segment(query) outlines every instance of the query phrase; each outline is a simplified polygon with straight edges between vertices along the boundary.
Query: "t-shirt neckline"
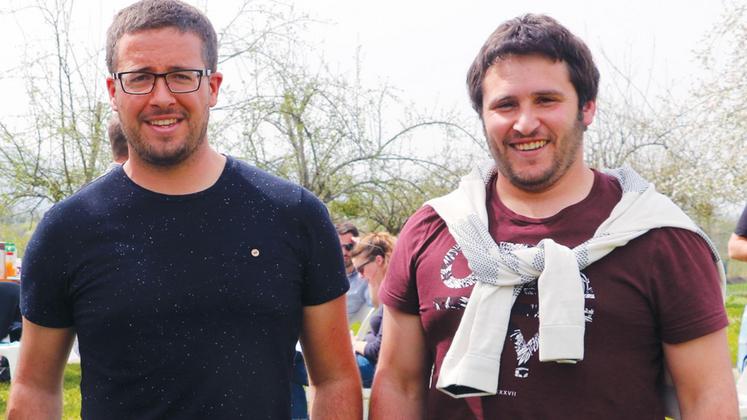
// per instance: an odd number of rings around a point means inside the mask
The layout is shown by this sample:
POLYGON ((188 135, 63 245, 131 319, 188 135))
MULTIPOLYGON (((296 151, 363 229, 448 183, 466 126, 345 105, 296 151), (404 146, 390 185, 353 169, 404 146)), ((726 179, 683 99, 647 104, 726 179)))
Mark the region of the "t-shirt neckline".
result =
POLYGON ((526 224, 546 224, 561 218, 565 217, 568 213, 573 212, 577 209, 590 205, 594 197, 598 196, 599 191, 601 187, 601 174, 596 170, 592 168, 594 176, 592 187, 586 197, 581 200, 562 209, 553 215, 543 218, 534 218, 516 213, 505 205, 498 195, 495 186, 498 174, 497 170, 487 185, 487 197, 486 204, 488 207, 488 214, 491 214, 490 207, 497 209, 502 213, 508 216, 511 220, 526 224))
POLYGON ((126 183, 132 188, 142 193, 154 198, 166 201, 186 201, 200 198, 212 194, 212 192, 221 188, 221 186, 227 182, 226 180, 235 165, 235 159, 228 155, 224 155, 226 159, 224 166, 217 180, 210 186, 203 190, 186 194, 165 194, 150 190, 134 182, 125 172, 122 165, 115 169, 116 173, 123 178, 126 183))

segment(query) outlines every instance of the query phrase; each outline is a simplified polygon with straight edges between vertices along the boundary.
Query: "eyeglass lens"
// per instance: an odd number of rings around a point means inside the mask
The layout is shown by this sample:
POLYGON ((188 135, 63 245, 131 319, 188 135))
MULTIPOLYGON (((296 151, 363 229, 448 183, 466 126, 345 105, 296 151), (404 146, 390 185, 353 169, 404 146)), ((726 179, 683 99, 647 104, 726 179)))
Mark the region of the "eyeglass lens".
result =
POLYGON ((361 265, 356 267, 358 273, 362 275, 365 266, 374 261, 373 259, 369 259, 361 265))
POLYGON ((148 93, 154 88, 157 77, 163 76, 170 91, 174 93, 186 93, 195 91, 199 88, 201 80, 201 72, 194 70, 184 70, 171 72, 161 75, 144 72, 134 72, 122 73, 121 78, 122 85, 126 93, 148 93))

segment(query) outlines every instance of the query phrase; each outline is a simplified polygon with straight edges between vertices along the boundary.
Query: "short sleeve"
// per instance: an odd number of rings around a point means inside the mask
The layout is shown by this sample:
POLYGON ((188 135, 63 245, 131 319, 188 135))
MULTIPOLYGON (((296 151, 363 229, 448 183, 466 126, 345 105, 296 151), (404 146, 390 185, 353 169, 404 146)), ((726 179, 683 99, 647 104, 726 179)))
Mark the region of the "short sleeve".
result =
POLYGON ((68 291, 69 277, 68 264, 71 250, 65 246, 68 242, 61 231, 65 220, 58 207, 53 207, 45 215, 33 234, 27 246, 25 254, 21 282, 21 312, 24 317, 35 324, 51 328, 65 328, 73 325, 72 306, 68 291))
POLYGON ((318 305, 334 299, 346 293, 349 287, 337 233, 331 221, 326 207, 311 193, 304 189, 301 194, 300 215, 301 225, 300 229, 304 232, 306 256, 302 293, 303 305, 318 305))
POLYGON ((417 287, 417 275, 418 259, 427 246, 429 235, 437 224, 444 224, 435 211, 430 206, 424 206, 410 217, 400 233, 390 261, 385 280, 379 292, 379 297, 382 303, 406 313, 413 314, 419 314, 419 297, 417 287))
POLYGON ((747 207, 746 205, 739 219, 734 233, 740 236, 747 237, 747 207))
POLYGON ((721 287, 721 279, 711 250, 703 238, 693 232, 680 229, 668 228, 655 231, 657 247, 652 258, 654 294, 659 312, 660 326, 663 341, 669 343, 679 343, 691 340, 716 331, 728 325, 721 287))

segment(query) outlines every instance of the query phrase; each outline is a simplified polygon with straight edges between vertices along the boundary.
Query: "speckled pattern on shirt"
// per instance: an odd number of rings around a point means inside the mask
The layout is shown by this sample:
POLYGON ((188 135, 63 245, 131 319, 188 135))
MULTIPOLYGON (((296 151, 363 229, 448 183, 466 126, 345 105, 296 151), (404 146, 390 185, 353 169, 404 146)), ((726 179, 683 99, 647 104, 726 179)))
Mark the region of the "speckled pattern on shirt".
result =
POLYGON ((231 418, 274 419, 289 418, 289 379, 294 346, 299 334, 303 306, 323 303, 344 294, 348 287, 336 232, 322 203, 309 192, 230 157, 218 181, 207 190, 193 194, 172 196, 155 193, 133 183, 120 168, 116 168, 49 210, 30 241, 24 262, 21 311, 28 320, 46 327, 75 327, 79 337, 83 373, 81 386, 83 418, 231 418))

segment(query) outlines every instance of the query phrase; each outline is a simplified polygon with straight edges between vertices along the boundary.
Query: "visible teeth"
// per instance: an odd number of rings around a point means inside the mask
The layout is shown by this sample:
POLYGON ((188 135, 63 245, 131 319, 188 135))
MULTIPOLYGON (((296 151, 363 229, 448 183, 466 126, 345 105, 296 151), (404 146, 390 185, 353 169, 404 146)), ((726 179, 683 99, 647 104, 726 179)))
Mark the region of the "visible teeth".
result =
POLYGON ((527 151, 539 149, 548 143, 548 141, 536 141, 532 142, 516 144, 515 146, 518 150, 523 151, 527 151))
POLYGON ((150 122, 150 124, 158 126, 165 126, 175 124, 177 121, 177 119, 166 119, 164 120, 154 120, 150 122))

